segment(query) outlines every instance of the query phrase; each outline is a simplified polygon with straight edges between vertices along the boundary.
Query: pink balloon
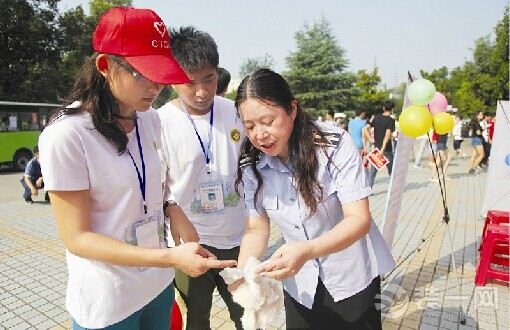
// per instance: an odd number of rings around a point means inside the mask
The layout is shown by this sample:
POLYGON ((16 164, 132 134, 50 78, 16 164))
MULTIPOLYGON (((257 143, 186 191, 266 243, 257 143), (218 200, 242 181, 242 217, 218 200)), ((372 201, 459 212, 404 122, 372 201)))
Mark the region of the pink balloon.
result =
POLYGON ((448 102, 446 98, 442 93, 438 92, 436 92, 433 99, 432 100, 428 105, 431 113, 433 115, 440 112, 444 112, 447 110, 448 102))

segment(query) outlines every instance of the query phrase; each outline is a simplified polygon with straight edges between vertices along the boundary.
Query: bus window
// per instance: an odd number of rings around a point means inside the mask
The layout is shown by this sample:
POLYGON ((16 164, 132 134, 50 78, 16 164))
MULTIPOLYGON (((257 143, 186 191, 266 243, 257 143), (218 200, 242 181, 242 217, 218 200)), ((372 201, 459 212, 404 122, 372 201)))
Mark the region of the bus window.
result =
POLYGON ((31 113, 29 112, 19 112, 18 115, 20 123, 20 127, 22 131, 30 130, 31 117, 31 113))
POLYGON ((0 122, 0 132, 7 131, 8 131, 9 125, 9 117, 7 113, 5 112, 0 112, 1 121, 0 122))
POLYGON ((39 117, 37 112, 32 112, 31 115, 31 119, 30 130, 39 130, 39 128, 38 117, 39 117))
POLYGON ((19 130, 18 125, 18 119, 16 115, 11 113, 9 116, 9 125, 8 130, 11 131, 15 131, 19 130))

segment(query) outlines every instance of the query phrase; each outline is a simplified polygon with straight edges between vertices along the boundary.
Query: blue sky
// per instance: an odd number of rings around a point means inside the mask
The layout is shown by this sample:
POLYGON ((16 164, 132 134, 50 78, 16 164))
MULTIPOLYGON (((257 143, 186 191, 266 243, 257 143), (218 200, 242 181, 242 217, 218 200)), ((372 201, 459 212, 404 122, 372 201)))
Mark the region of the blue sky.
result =
MULTIPOLYGON (((229 70, 234 78, 238 78, 239 67, 245 59, 270 54, 276 62, 274 69, 278 71, 286 71, 286 58, 296 47, 294 36, 296 31, 301 30, 305 23, 312 23, 324 17, 328 20, 339 45, 344 48, 350 64, 348 70, 372 69, 376 64, 384 83, 389 87, 405 80, 408 69, 416 75, 421 68, 428 71, 444 66, 452 69, 470 59, 475 40, 492 32, 498 20, 502 19, 507 0, 353 0, 349 1, 319 0, 314 1, 306 0, 181 0, 149 1, 133 0, 133 6, 141 8, 151 8, 159 14, 167 25, 175 28, 184 25, 192 25, 211 34, 218 44, 220 55, 220 65, 229 70)), ((65 10, 80 4, 88 11, 88 0, 61 0, 60 8, 65 10)))

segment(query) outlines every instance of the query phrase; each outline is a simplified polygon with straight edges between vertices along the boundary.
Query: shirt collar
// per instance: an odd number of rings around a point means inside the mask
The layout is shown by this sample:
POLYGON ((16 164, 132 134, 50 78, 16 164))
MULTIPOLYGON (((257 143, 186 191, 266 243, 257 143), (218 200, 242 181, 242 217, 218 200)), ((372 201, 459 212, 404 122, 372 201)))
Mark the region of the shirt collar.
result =
POLYGON ((261 153, 260 159, 256 166, 258 170, 265 168, 275 169, 276 170, 280 172, 286 172, 291 173, 292 166, 289 162, 287 165, 282 162, 278 157, 273 156, 269 156, 265 154, 261 153))

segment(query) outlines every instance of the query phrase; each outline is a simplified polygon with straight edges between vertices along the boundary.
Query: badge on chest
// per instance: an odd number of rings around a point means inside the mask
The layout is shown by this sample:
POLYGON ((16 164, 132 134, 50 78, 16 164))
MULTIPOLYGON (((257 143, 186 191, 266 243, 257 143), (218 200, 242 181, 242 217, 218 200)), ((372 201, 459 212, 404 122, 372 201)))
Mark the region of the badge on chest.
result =
POLYGON ((208 182, 199 184, 199 190, 201 205, 204 213, 216 213, 224 211, 223 187, 221 182, 208 182))

